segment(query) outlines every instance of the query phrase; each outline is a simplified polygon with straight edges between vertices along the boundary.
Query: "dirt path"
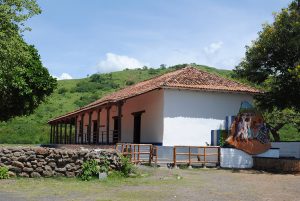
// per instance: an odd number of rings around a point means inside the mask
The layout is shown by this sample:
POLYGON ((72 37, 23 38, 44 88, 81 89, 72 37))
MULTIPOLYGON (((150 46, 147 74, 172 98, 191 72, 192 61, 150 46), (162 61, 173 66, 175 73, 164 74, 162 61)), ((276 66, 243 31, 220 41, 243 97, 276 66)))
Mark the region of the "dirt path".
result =
POLYGON ((96 180, 88 182, 84 182, 77 179, 68 179, 64 178, 50 179, 25 179, 21 178, 5 180, 0 180, 0 200, 11 201, 26 200, 30 201, 37 200, 47 201, 54 200, 139 200, 232 200, 257 201, 261 200, 265 201, 274 200, 298 201, 300 197, 300 176, 262 173, 253 171, 239 171, 206 169, 180 170, 177 169, 171 170, 159 168, 148 168, 144 171, 150 173, 150 176, 139 178, 120 179, 105 181, 101 181, 96 180))

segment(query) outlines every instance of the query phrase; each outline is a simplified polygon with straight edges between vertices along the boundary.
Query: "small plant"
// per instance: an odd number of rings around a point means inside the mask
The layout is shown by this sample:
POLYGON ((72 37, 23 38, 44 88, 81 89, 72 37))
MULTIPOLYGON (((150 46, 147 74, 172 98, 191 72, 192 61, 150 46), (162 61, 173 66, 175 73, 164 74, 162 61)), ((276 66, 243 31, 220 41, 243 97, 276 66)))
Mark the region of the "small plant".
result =
POLYGON ((9 177, 9 173, 8 175, 9 169, 8 168, 4 166, 5 167, 0 167, 0 179, 8 179, 9 177))
POLYGON ((103 156, 100 158, 101 162, 101 163, 100 167, 99 172, 104 173, 108 173, 110 167, 110 163, 107 156, 105 156, 107 155, 103 156))
POLYGON ((122 155, 120 155, 121 167, 120 171, 121 171, 125 178, 126 177, 130 177, 128 176, 132 173, 135 173, 136 171, 136 169, 133 163, 131 163, 129 158, 122 155))
POLYGON ((89 161, 85 161, 82 166, 82 171, 80 175, 80 178, 84 181, 88 181, 92 179, 92 178, 97 176, 100 171, 100 166, 99 166, 97 161, 95 160, 87 160, 89 161))

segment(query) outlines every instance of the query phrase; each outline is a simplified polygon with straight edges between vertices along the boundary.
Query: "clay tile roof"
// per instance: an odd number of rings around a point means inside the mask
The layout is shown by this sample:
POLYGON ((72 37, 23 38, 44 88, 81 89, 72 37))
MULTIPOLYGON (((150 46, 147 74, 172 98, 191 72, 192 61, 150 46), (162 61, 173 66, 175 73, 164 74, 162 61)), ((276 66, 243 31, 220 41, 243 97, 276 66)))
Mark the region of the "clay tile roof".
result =
POLYGON ((110 94, 79 109, 75 111, 56 118, 48 122, 49 123, 53 121, 61 119, 99 106, 109 103, 113 103, 118 101, 123 100, 145 93, 156 89, 167 88, 176 88, 209 91, 231 92, 238 93, 250 93, 252 94, 261 93, 260 91, 254 88, 226 78, 210 73, 203 71, 193 67, 186 67, 179 70, 173 71, 157 77, 138 83, 120 90, 116 92, 110 94))

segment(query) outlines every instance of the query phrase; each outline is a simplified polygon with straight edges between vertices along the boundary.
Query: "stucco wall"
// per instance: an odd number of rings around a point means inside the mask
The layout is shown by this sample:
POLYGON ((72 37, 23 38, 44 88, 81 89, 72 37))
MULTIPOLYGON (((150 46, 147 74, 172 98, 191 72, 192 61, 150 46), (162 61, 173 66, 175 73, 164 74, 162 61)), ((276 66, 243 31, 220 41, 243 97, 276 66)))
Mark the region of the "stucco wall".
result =
POLYGON ((205 145, 211 142, 210 136, 211 130, 220 129, 223 125, 226 116, 237 114, 241 103, 241 101, 247 101, 251 103, 253 99, 251 95, 245 94, 213 92, 204 92, 188 90, 164 89, 164 127, 163 144, 164 146, 183 145, 205 145))
POLYGON ((162 143, 163 125, 163 90, 155 90, 145 94, 129 99, 124 103, 123 108, 122 115, 123 113, 122 122, 122 142, 133 142, 134 117, 131 113, 145 110, 145 113, 142 114, 141 121, 141 143, 162 143))
POLYGON ((279 148, 279 156, 282 157, 291 157, 300 158, 300 142, 272 142, 271 144, 273 148, 279 148))

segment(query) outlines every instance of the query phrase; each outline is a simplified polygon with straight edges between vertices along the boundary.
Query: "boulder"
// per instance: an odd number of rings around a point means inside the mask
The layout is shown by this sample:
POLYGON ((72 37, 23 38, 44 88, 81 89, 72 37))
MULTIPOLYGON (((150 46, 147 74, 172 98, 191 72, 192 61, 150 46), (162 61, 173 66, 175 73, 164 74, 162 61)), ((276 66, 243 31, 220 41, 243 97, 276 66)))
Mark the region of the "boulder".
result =
POLYGON ((30 175, 30 177, 34 178, 38 178, 42 176, 37 172, 32 172, 30 175))
POLYGON ((11 164, 11 165, 22 169, 23 167, 24 169, 24 164, 18 161, 13 161, 11 164))

